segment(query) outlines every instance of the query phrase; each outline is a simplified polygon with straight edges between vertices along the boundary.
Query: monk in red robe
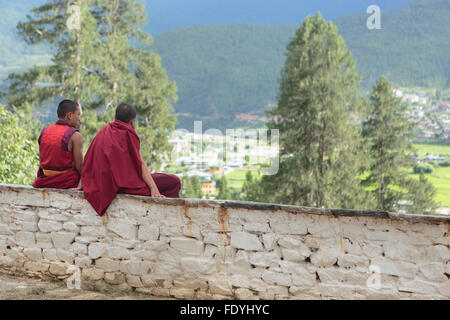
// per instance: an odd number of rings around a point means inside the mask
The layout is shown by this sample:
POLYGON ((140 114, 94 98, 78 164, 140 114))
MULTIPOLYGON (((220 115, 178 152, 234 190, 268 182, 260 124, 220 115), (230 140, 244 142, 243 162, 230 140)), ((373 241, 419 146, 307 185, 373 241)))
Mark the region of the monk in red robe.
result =
POLYGON ((100 216, 104 214, 117 193, 140 195, 145 196, 178 198, 181 185, 180 179, 176 176, 162 173, 151 174, 140 153, 140 140, 134 128, 136 117, 136 110, 132 105, 122 104, 116 108, 115 121, 102 128, 94 138, 86 154, 82 174, 82 182, 85 198, 100 216))
POLYGON ((82 170, 83 163, 82 146, 82 137, 77 129, 80 123, 81 108, 78 103, 70 100, 64 100, 59 104, 57 112, 59 120, 55 124, 45 127, 42 131, 38 140, 39 146, 40 166, 38 170, 37 177, 34 182, 33 187, 38 188, 79 189, 81 189, 81 181, 80 177, 82 170))

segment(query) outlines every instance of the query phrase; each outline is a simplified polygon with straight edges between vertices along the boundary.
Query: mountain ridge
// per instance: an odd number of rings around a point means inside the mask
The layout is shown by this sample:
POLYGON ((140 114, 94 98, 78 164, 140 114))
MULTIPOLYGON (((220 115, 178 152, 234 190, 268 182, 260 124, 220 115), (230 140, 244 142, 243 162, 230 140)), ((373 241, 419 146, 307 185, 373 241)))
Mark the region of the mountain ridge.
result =
MULTIPOLYGON (((276 102, 280 72, 283 66, 286 47, 299 25, 232 24, 226 25, 192 26, 165 31, 155 36, 152 49, 161 55, 163 64, 170 79, 177 82, 179 93, 179 102, 174 106, 180 120, 179 127, 192 128, 194 120, 204 120, 204 127, 235 127, 247 123, 237 119, 239 114, 255 114, 262 117, 264 111, 272 107, 276 102)), ((416 0, 412 2, 405 0, 408 4, 391 11, 382 11, 381 18, 382 30, 368 30, 366 26, 368 15, 365 11, 333 20, 357 62, 357 68, 363 78, 363 92, 367 93, 379 75, 384 74, 397 86, 409 86, 448 87, 450 83, 450 51, 446 37, 450 32, 450 4, 448 0, 416 0)), ((50 63, 50 50, 43 46, 31 47, 18 40, 18 36, 10 32, 0 35, 0 56, 0 76, 4 77, 8 72, 22 71, 36 63, 50 63)), ((22 0, 16 5, 10 1, 1 11, 9 16, 0 21, 0 26, 15 29, 11 19, 22 19, 29 9, 40 1, 22 0), (23 12, 16 12, 18 7, 23 12)))
MULTIPOLYGON (((170 78, 178 83, 180 100, 175 107, 178 112, 183 114, 190 113, 192 117, 179 116, 180 127, 192 128, 194 120, 204 120, 206 127, 221 127, 224 122, 233 126, 238 125, 235 120, 237 113, 254 113, 262 115, 262 111, 275 103, 278 89, 278 79, 284 63, 285 48, 299 26, 272 26, 241 24, 236 25, 192 27, 166 31, 155 37, 154 50, 162 56, 162 62, 170 78), (243 70, 248 72, 240 78, 235 77, 243 70)), ((450 5, 447 0, 416 0, 411 4, 393 11, 382 14, 382 30, 368 30, 366 24, 368 16, 365 12, 344 17, 334 21, 357 63, 357 69, 363 78, 362 91, 367 94, 379 75, 386 75, 394 85, 403 86, 448 87, 450 83, 450 51, 445 39, 450 32, 450 5)))

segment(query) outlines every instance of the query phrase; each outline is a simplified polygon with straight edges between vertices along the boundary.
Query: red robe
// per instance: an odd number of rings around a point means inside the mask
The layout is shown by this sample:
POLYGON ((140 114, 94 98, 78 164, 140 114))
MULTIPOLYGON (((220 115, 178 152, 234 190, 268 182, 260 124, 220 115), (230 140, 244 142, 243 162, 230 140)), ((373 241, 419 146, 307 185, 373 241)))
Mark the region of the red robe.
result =
MULTIPOLYGON (((136 132, 133 127, 123 122, 117 120, 102 128, 95 137, 90 146, 85 156, 82 174, 82 184, 86 200, 90 203, 96 212, 101 216, 105 213, 108 207, 115 197, 117 193, 124 193, 147 196, 151 195, 150 191, 142 177, 142 172, 140 150, 140 141, 136 132)), ((160 192, 160 193, 168 197, 179 197, 178 195, 181 185, 179 178, 173 175, 159 174, 151 174, 160 192)))
POLYGON ((79 173, 73 166, 73 153, 67 149, 71 137, 77 130, 71 127, 64 120, 59 120, 54 124, 43 129, 39 138, 40 167, 37 173, 37 177, 33 183, 33 187, 38 188, 48 188, 67 189, 77 187, 80 179, 79 173))

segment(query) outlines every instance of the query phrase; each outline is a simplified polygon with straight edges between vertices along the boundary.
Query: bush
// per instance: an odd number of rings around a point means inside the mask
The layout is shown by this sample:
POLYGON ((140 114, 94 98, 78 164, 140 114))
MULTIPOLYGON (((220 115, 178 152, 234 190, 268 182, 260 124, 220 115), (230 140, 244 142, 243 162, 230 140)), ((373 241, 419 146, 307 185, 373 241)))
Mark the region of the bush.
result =
POLYGON ((444 167, 450 167, 450 160, 446 160, 446 161, 440 163, 439 166, 444 167))
POLYGON ((434 169, 432 165, 425 163, 427 164, 418 164, 414 166, 414 172, 415 174, 426 173, 431 173, 435 170, 434 169))
POLYGON ((427 164, 431 165, 432 167, 437 168, 438 166, 438 165, 435 161, 431 160, 432 161, 428 161, 427 164))
POLYGON ((8 111, 4 106, 0 105, 0 183, 30 185, 34 181, 39 163, 39 154, 37 142, 32 140, 32 135, 27 128, 21 121, 21 117, 8 111))

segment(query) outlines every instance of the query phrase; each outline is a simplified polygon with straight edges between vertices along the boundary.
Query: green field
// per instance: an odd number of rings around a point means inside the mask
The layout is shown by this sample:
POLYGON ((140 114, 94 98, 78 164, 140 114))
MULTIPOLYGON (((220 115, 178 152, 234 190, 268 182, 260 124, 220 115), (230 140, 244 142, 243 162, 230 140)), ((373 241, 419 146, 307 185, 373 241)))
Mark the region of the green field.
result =
POLYGON ((226 175, 228 186, 232 188, 241 188, 244 181, 245 181, 245 177, 246 171, 241 170, 237 170, 232 172, 231 172, 226 175))
POLYGON ((440 145, 420 144, 414 144, 415 149, 416 148, 418 156, 422 157, 428 154, 433 155, 440 155, 448 157, 450 157, 450 146, 444 145, 440 145))
POLYGON ((258 167, 252 167, 247 170, 248 169, 239 169, 229 173, 226 176, 227 182, 229 187, 236 189, 241 190, 243 184, 245 180, 247 171, 252 171, 253 177, 255 177, 257 172, 258 167))
MULTIPOLYGON (((436 194, 434 200, 440 203, 440 207, 450 207, 450 167, 439 167, 434 169, 433 173, 429 174, 426 174, 426 177, 432 184, 436 189, 436 194)), ((416 174, 411 173, 411 176, 418 179, 420 177, 416 174)))
MULTIPOLYGON (((450 207, 450 167, 438 167, 434 169, 433 173, 426 175, 427 179, 431 182, 436 189, 436 193, 435 200, 440 203, 441 207, 450 207)), ((440 145, 416 144, 414 145, 420 158, 428 154, 437 155, 441 155, 447 157, 447 159, 450 159, 450 146, 440 145)), ((418 178, 418 175, 410 174, 418 178)))
MULTIPOLYGON (((432 183, 436 190, 435 200, 440 203, 440 207, 450 207, 450 167, 438 167, 430 174, 426 174, 427 179, 432 183)), ((450 159, 450 146, 440 145, 414 144, 414 145, 420 158, 428 154, 445 156, 450 159)), ((229 187, 240 190, 245 180, 245 177, 247 170, 239 169, 226 175, 229 187)), ((418 179, 418 175, 412 173, 412 168, 411 170, 411 176, 418 179)), ((257 171, 255 167, 254 171, 257 171)))

